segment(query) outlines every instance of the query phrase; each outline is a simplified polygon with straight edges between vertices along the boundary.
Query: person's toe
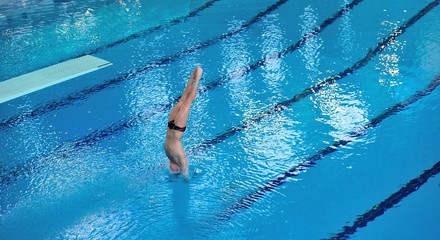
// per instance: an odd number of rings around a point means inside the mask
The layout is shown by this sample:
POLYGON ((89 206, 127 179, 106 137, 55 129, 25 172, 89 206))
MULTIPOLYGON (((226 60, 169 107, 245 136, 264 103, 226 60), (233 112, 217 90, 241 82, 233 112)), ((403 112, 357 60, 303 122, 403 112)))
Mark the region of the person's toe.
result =
POLYGON ((194 73, 195 78, 198 80, 201 78, 203 71, 203 69, 199 66, 197 66, 193 73, 194 73))

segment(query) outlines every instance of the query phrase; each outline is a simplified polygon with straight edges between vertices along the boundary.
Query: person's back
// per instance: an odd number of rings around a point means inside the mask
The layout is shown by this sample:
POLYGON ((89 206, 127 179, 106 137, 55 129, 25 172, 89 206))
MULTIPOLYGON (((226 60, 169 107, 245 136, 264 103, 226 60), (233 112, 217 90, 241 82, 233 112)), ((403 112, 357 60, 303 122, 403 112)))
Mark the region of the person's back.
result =
POLYGON ((165 148, 165 152, 170 161, 169 165, 170 169, 173 173, 178 173, 182 172, 186 177, 187 175, 187 168, 188 170, 186 157, 184 152, 181 140, 183 133, 168 129, 167 131, 165 143, 164 148, 165 148))

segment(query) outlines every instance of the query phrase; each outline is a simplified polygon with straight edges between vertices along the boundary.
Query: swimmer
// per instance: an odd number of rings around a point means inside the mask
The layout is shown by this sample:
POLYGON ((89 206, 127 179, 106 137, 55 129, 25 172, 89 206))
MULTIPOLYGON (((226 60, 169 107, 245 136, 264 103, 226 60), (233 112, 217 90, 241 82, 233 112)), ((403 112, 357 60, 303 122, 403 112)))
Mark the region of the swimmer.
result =
POLYGON ((170 171, 175 174, 183 173, 185 180, 188 180, 188 162, 185 155, 182 144, 181 139, 186 128, 187 120, 192 102, 193 102, 196 97, 198 88, 198 84, 203 72, 202 68, 198 66, 193 71, 182 95, 178 102, 171 111, 168 121, 168 125, 164 147, 166 154, 170 161, 169 166, 170 171))

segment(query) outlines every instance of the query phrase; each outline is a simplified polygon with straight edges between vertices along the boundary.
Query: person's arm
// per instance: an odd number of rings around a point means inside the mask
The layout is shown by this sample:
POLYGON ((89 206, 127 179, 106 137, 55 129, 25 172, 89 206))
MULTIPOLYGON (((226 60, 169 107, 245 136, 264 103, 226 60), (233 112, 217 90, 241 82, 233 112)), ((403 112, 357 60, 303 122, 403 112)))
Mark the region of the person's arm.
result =
POLYGON ((183 159, 181 159, 181 169, 184 180, 187 182, 189 181, 189 176, 188 163, 186 158, 185 155, 183 159))

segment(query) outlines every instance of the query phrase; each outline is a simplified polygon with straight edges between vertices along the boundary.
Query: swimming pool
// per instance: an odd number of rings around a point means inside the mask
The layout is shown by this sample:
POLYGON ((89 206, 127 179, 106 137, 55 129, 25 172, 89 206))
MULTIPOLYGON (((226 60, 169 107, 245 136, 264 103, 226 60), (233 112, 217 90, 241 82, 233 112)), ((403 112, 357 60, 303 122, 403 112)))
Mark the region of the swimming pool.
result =
POLYGON ((320 239, 324 238, 393 239, 435 239, 439 212, 439 129, 440 111, 437 102, 439 98, 440 16, 439 1, 410 2, 366 0, 344 1, 246 1, 214 0, 176 4, 170 1, 93 1, 81 4, 70 1, 26 1, 29 5, 3 5, 0 20, 1 34, 1 81, 89 53, 112 62, 112 66, 16 99, 0 105, 1 156, 0 239, 110 239, 165 239, 169 238, 200 239, 320 239), (189 183, 169 175, 164 166, 167 160, 162 147, 169 111, 182 92, 190 72, 197 64, 205 68, 199 94, 192 108, 184 143, 194 175, 189 183))

